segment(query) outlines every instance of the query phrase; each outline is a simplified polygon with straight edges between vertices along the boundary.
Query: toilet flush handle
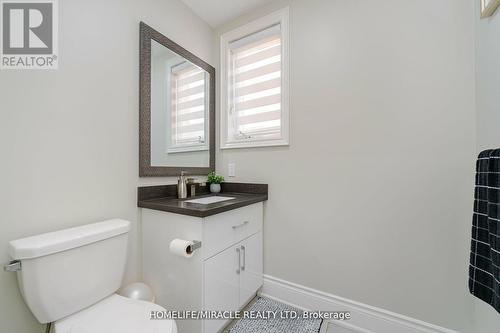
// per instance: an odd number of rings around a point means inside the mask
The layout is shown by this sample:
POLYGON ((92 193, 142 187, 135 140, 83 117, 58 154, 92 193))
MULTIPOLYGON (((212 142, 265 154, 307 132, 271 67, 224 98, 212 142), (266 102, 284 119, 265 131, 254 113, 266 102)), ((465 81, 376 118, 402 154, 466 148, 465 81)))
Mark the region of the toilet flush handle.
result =
POLYGON ((8 264, 4 265, 4 271, 10 272, 14 272, 21 271, 22 267, 21 268, 21 263, 19 260, 16 260, 12 261, 8 264))

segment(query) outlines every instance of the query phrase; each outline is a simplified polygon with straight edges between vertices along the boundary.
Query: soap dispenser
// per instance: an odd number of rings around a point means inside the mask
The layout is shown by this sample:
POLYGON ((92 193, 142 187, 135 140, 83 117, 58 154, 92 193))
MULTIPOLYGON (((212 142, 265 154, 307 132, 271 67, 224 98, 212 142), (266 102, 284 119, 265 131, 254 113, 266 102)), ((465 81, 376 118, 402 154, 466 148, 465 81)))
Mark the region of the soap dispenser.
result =
POLYGON ((185 176, 186 172, 185 171, 181 171, 181 174, 178 180, 177 190, 178 196, 179 199, 183 199, 187 198, 187 181, 185 176))

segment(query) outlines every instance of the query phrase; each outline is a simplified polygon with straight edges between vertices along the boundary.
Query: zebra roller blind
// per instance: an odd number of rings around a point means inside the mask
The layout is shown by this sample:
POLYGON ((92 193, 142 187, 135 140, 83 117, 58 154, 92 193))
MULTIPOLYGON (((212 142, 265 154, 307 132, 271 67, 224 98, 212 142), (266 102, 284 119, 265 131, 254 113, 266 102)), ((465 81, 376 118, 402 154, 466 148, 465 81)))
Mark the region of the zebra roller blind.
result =
POLYGON ((228 140, 233 141, 281 139, 282 105, 282 47, 280 24, 276 25, 229 43, 228 101, 229 105, 228 132, 228 140))
POLYGON ((171 67, 171 96, 172 110, 171 114, 172 120, 172 144, 173 148, 181 148, 205 146, 206 138, 206 91, 207 87, 206 82, 206 72, 193 64, 188 62, 184 62, 175 66, 171 67))

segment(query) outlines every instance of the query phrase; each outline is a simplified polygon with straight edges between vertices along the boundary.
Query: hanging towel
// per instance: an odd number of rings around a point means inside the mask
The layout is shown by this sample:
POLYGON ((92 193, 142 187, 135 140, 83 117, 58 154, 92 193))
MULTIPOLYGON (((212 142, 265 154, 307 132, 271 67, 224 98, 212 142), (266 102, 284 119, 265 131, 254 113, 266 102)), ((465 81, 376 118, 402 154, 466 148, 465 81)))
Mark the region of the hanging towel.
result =
POLYGON ((469 289, 472 294, 494 307, 500 314, 500 149, 496 150, 487 150, 480 153, 476 166, 476 179, 471 248, 469 272, 469 289))

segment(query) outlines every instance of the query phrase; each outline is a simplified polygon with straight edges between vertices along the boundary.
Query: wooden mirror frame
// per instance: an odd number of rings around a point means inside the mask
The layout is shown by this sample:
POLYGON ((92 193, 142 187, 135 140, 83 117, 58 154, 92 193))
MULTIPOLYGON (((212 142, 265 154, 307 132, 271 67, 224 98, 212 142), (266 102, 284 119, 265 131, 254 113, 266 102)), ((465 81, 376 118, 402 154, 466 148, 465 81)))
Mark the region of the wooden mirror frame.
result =
POLYGON ((139 97, 139 177, 146 177, 176 176, 180 175, 181 171, 185 171, 190 175, 205 175, 215 170, 215 68, 149 26, 143 22, 140 22, 140 72, 139 97), (151 40, 155 41, 188 60, 189 61, 209 73, 210 77, 209 82, 209 141, 209 167, 174 167, 152 166, 151 163, 151 40))

